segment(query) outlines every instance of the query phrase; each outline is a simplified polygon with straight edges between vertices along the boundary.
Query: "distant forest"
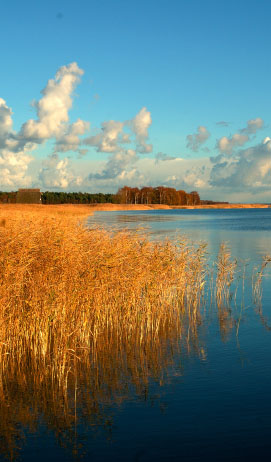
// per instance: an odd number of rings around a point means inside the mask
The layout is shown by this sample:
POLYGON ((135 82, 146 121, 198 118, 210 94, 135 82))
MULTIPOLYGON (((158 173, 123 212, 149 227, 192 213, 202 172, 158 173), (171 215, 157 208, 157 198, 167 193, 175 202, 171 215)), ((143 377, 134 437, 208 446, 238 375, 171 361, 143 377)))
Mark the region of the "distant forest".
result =
MULTIPOLYGON (((41 200, 42 204, 83 204, 106 203, 116 203, 116 194, 112 194, 94 193, 96 194, 77 192, 72 193, 60 192, 56 192, 46 191, 41 194, 41 200)), ((0 203, 16 203, 16 192, 0 192, 0 203)))
POLYGON ((132 188, 126 186, 120 189, 119 189, 116 195, 117 203, 132 204, 154 204, 177 205, 195 205, 200 204, 200 197, 197 191, 193 191, 187 194, 184 190, 177 190, 174 188, 164 187, 162 186, 154 187, 132 188))
MULTIPOLYGON (((110 194, 96 193, 96 194, 77 192, 72 193, 47 191, 42 193, 41 198, 42 204, 85 204, 106 203, 139 204, 154 204, 177 205, 195 205, 200 204, 200 195, 195 191, 188 193, 182 190, 178 190, 161 186, 155 187, 131 188, 133 187, 124 186, 118 190, 117 194, 110 194)), ((16 203, 16 192, 0 192, 0 203, 16 203)))

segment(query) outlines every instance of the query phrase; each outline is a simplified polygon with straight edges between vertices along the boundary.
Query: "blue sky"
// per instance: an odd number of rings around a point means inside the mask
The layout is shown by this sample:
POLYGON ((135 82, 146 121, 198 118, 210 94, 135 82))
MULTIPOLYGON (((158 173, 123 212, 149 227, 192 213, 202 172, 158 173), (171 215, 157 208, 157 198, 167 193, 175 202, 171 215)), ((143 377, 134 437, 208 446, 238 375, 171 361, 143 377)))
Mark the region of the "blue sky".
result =
POLYGON ((271 4, 268 0, 252 1, 147 0, 143 1, 38 1, 3 3, 0 8, 1 21, 0 126, 0 190, 14 190, 21 186, 40 186, 44 190, 114 191, 125 184, 142 186, 162 184, 188 190, 197 189, 203 198, 239 201, 271 201, 271 142, 269 88, 271 62, 269 57, 271 36, 270 29, 271 4), (54 109, 60 97, 64 112, 58 114, 54 109), (48 86, 48 79, 54 79, 53 93, 48 86), (70 78, 71 86, 66 90, 65 81, 70 78))

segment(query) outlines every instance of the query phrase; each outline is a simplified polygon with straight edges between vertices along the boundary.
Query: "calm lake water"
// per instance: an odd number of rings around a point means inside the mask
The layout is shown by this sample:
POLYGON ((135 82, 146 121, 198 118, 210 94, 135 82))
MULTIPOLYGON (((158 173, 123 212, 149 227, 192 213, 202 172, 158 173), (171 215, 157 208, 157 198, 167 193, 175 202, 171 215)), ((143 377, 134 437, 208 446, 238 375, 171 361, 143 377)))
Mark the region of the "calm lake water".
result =
MULTIPOLYGON (((148 372, 148 381, 138 366, 138 378, 128 367, 123 374, 123 366, 115 362, 112 366, 115 372, 111 387, 105 387, 93 406, 93 420, 86 416, 83 405, 78 411, 77 425, 67 429, 59 416, 59 422, 54 421, 55 415, 42 409, 35 429, 24 426, 24 441, 18 437, 18 454, 21 461, 71 461, 75 460, 92 461, 214 461, 269 460, 271 452, 271 275, 269 266, 264 273, 262 301, 261 305, 253 303, 251 278, 261 263, 264 255, 271 254, 271 209, 245 209, 241 210, 159 210, 139 212, 98 212, 89 219, 89 226, 97 226, 134 229, 143 228, 153 239, 177 239, 180 234, 196 242, 203 241, 207 243, 208 255, 211 265, 218 252, 221 242, 227 242, 233 256, 238 259, 239 282, 230 307, 219 316, 215 308, 206 305, 202 318, 197 345, 187 348, 174 343, 158 352, 146 353, 145 365, 148 372)), ((87 394, 93 394, 91 390, 83 390, 87 394)))

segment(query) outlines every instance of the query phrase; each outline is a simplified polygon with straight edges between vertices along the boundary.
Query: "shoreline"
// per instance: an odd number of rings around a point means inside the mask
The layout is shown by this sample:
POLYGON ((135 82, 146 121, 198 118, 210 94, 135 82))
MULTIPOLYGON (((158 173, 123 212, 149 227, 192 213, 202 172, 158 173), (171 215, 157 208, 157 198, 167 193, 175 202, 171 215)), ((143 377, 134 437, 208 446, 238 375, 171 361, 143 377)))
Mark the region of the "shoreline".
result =
POLYGON ((236 204, 220 204, 198 205, 177 205, 151 204, 115 204, 106 203, 102 204, 90 204, 85 206, 90 207, 94 211, 127 211, 162 210, 179 210, 208 209, 245 209, 260 208, 262 209, 271 208, 271 204, 242 204, 244 203, 236 204))
POLYGON ((262 209, 271 208, 271 204, 246 204, 240 203, 236 204, 232 203, 228 204, 189 205, 179 205, 149 204, 113 204, 109 203, 93 204, 10 204, 0 203, 0 215, 2 213, 15 211, 20 212, 46 212, 59 214, 88 215, 98 211, 138 211, 161 210, 189 210, 222 209, 262 209))

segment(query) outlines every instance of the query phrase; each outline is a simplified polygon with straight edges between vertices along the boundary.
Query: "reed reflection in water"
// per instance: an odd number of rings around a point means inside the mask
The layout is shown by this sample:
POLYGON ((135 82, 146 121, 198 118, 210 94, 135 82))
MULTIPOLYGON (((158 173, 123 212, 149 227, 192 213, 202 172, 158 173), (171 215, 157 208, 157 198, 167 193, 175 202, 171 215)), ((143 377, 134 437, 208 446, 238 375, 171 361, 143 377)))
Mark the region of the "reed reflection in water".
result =
POLYGON ((103 432, 106 438, 110 437, 111 428, 113 424, 112 410, 111 406, 116 406, 136 396, 140 399, 147 400, 149 383, 154 381, 161 386, 168 381, 169 376, 182 374, 182 352, 187 350, 188 335, 189 331, 189 352, 203 357, 206 353, 203 343, 197 338, 197 325, 192 327, 186 315, 181 315, 174 323, 161 329, 157 337, 148 336, 140 343, 136 335, 132 335, 120 341, 118 332, 111 332, 109 342, 101 341, 94 350, 80 349, 70 356, 67 366, 69 370, 64 379, 58 380, 52 373, 54 366, 48 362, 37 369, 35 359, 28 357, 18 366, 17 361, 11 361, 2 378, 0 393, 0 453, 9 460, 16 460, 23 444, 25 432, 38 432, 41 425, 45 425, 48 430, 53 432, 60 446, 65 447, 76 456, 84 455, 85 449, 77 435, 76 428, 82 426, 89 432, 103 432))

